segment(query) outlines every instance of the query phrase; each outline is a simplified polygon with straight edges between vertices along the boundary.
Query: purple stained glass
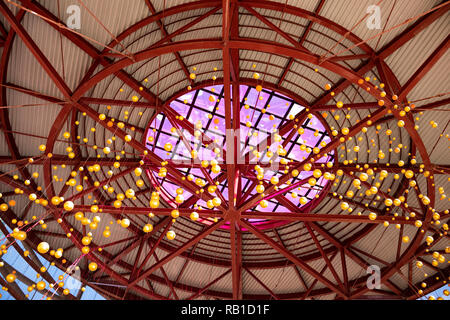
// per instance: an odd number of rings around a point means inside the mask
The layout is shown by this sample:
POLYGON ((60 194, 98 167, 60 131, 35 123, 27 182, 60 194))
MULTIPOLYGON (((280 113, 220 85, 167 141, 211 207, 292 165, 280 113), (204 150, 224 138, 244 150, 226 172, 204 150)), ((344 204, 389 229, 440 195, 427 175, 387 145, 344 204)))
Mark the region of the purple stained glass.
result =
MULTIPOLYGON (((191 182, 203 188, 203 192, 208 192, 209 179, 219 179, 222 173, 213 173, 210 161, 216 161, 219 165, 225 162, 223 151, 227 152, 225 117, 225 107, 222 84, 189 92, 172 101, 169 106, 173 111, 170 117, 160 114, 153 119, 146 136, 147 147, 164 160, 169 161, 191 182), (201 169, 202 160, 208 160, 208 166, 201 169), (164 150, 167 144, 171 145, 171 151, 164 150), (180 123, 180 116, 184 123, 180 123), (193 152, 197 155, 194 159, 193 152)), ((292 135, 288 132, 277 141, 276 135, 281 127, 306 109, 291 99, 276 92, 263 89, 260 93, 253 87, 240 85, 240 133, 232 133, 238 137, 240 156, 247 154, 254 164, 268 165, 270 160, 275 159, 270 168, 265 168, 262 183, 268 185, 273 176, 280 178, 286 173, 280 164, 281 157, 297 163, 307 159, 315 146, 320 148, 331 140, 324 126, 316 116, 308 117, 298 128, 303 127, 303 133, 296 132, 292 135), (271 138, 273 143, 269 146, 265 145, 267 138, 271 138), (277 155, 281 146, 285 153, 277 155)), ((300 184, 303 179, 311 177, 312 172, 300 171, 299 175, 291 181, 291 185, 279 185, 280 193, 300 209, 307 204, 327 186, 330 182, 322 178, 318 179, 316 185, 312 187, 306 183, 300 184), (306 204, 300 204, 300 197, 306 197, 306 204)), ((168 203, 175 205, 174 199, 177 194, 178 185, 172 181, 170 176, 161 176, 152 170, 146 172, 160 189, 163 196, 168 197, 168 203)), ((257 212, 276 212, 289 211, 274 197, 267 200, 267 206, 262 207, 261 204, 250 210, 257 212)), ((249 172, 242 176, 242 194, 247 193, 247 199, 258 195, 249 172)), ((221 179, 214 196, 220 192, 222 197, 228 201, 228 183, 226 179, 221 179)), ((203 200, 198 200, 190 206, 193 210, 208 209, 208 204, 203 200)), ((251 223, 262 227, 269 222, 263 219, 250 219, 251 223)), ((329 153, 327 157, 322 157, 318 163, 333 161, 333 153, 329 153)), ((188 200, 193 194, 185 190, 183 195, 188 200)), ((211 224, 212 220, 198 219, 201 223, 211 224)))

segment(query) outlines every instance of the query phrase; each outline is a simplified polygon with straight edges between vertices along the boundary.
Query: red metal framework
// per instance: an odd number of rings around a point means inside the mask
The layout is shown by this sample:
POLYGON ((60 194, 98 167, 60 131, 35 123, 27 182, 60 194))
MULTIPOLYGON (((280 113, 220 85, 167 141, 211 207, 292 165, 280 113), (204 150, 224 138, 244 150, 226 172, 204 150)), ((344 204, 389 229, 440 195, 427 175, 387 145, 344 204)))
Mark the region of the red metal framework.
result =
MULTIPOLYGON (((217 223, 195 229, 184 241, 175 246, 162 239, 173 223, 168 218, 171 209, 158 208, 152 211, 160 219, 150 234, 144 234, 136 225, 140 224, 139 216, 148 214, 147 204, 115 209, 102 187, 129 174, 140 165, 141 157, 145 158, 147 167, 156 171, 160 168, 162 159, 150 152, 141 141, 133 138, 126 143, 133 148, 135 158, 120 161, 126 169, 110 177, 84 172, 90 187, 68 199, 76 202, 75 211, 89 211, 90 207, 82 202, 83 197, 91 194, 99 201, 102 212, 119 219, 127 217, 135 223, 129 228, 133 234, 132 243, 114 256, 105 249, 100 252, 91 250, 86 259, 97 263, 101 271, 91 276, 83 265, 84 282, 95 281, 125 286, 107 290, 98 285, 91 285, 110 298, 125 298, 177 299, 180 291, 191 293, 190 300, 202 296, 239 299, 303 299, 332 294, 338 299, 364 298, 368 292, 365 273, 352 280, 348 276, 349 259, 365 270, 372 260, 382 260, 382 282, 385 289, 377 291, 379 295, 407 298, 417 298, 417 285, 407 280, 408 288, 399 288, 391 278, 395 275, 411 279, 412 270, 406 275, 401 268, 427 253, 428 247, 423 242, 426 232, 433 232, 436 244, 449 236, 431 224, 436 191, 431 177, 419 186, 430 200, 429 207, 422 207, 415 220, 403 216, 411 210, 404 205, 400 206, 403 215, 395 218, 395 223, 402 226, 413 224, 417 218, 423 222, 422 232, 416 232, 405 250, 401 251, 400 232, 396 260, 388 262, 367 252, 359 252, 354 243, 374 233, 378 224, 392 220, 385 208, 369 208, 378 215, 376 220, 357 215, 301 212, 284 195, 276 195, 275 187, 267 185, 265 194, 272 195, 291 212, 258 214, 248 211, 258 203, 258 196, 244 201, 240 183, 240 174, 249 165, 236 165, 237 140, 227 139, 227 150, 231 157, 224 167, 224 174, 219 178, 228 180, 229 204, 223 203, 218 210, 201 210, 203 216, 219 218, 217 223), (275 238, 247 222, 249 218, 281 219, 298 223, 314 244, 316 249, 300 256, 291 251, 279 229, 273 230, 275 238), (299 290, 294 293, 274 292, 254 272, 259 269, 292 267, 299 276, 299 290), (189 261, 223 267, 226 271, 201 289, 179 281, 189 261), (229 259, 216 259, 196 253, 197 246, 212 234, 217 234, 225 222, 231 222, 228 234, 230 255, 229 259), (282 258, 266 262, 249 259, 243 251, 243 242, 252 236, 282 258), (365 225, 346 239, 336 236, 338 230, 328 226, 332 223, 365 225), (243 272, 247 272, 268 294, 246 293, 243 284, 243 272), (185 262, 176 279, 169 278, 163 266, 178 257, 184 258, 185 262), (209 289, 227 276, 231 276, 230 292, 223 292, 209 289), (167 285, 170 289, 169 297, 154 292, 151 283, 167 285), (138 253, 133 264, 127 262, 126 256, 137 247, 138 253), (158 259, 157 248, 170 252, 164 258, 158 259), (319 260, 325 263, 320 271, 310 265, 319 260), (303 278, 306 274, 316 279, 309 285, 303 278), (123 274, 114 270, 115 265, 129 272, 123 274), (334 259, 340 257, 339 271, 334 259), (161 270, 162 276, 155 275, 155 270, 161 270), (146 246, 152 249, 144 253, 146 246), (95 187, 93 181, 100 181, 95 187)), ((129 124, 123 129, 98 121, 99 113, 92 105, 128 106, 127 102, 121 99, 85 96, 105 79, 113 75, 146 100, 135 105, 140 108, 164 110, 173 97, 163 102, 155 92, 142 86, 141 82, 125 71, 128 66, 168 54, 173 54, 184 75, 183 81, 194 89, 207 86, 211 82, 195 83, 189 77, 189 66, 183 61, 182 52, 218 50, 222 53, 223 78, 215 81, 224 85, 225 124, 227 129, 239 129, 239 99, 230 99, 239 95, 239 84, 253 85, 261 83, 241 76, 240 50, 249 50, 287 57, 288 61, 277 83, 264 82, 264 87, 278 91, 306 106, 312 112, 336 110, 331 93, 325 93, 312 103, 282 86, 294 62, 306 62, 338 75, 342 79, 330 89, 337 95, 351 86, 368 91, 374 101, 383 100, 384 106, 380 107, 377 102, 350 103, 345 106, 354 110, 369 110, 369 115, 350 125, 348 134, 338 134, 317 156, 337 151, 345 142, 359 134, 364 127, 371 127, 395 119, 404 121, 404 127, 410 138, 412 156, 420 155, 423 167, 407 163, 404 167, 376 164, 373 168, 397 173, 403 169, 416 172, 429 171, 432 175, 449 172, 448 166, 433 164, 411 117, 403 117, 390 98, 381 96, 379 89, 370 83, 358 81, 375 66, 390 95, 398 94, 400 103, 406 103, 408 94, 442 57, 449 47, 448 36, 405 84, 401 85, 384 60, 421 31, 448 12, 449 4, 422 17, 376 53, 367 43, 359 46, 365 53, 325 60, 306 49, 303 44, 316 23, 346 37, 353 43, 362 42, 359 38, 334 22, 320 16, 325 1, 319 1, 315 12, 269 1, 198 1, 173 7, 158 13, 150 0, 146 0, 151 15, 122 32, 108 47, 112 47, 149 24, 156 23, 164 38, 129 58, 116 59, 108 48, 100 51, 82 37, 52 23, 48 24, 92 58, 94 62, 75 90, 71 90, 40 48, 20 22, 26 13, 22 8, 15 16, 5 3, 0 3, 0 10, 10 27, 9 31, 1 27, 3 51, 1 62, 1 104, 7 107, 6 88, 61 105, 61 109, 46 139, 46 152, 52 153, 65 122, 70 120, 72 137, 80 133, 74 122, 82 112, 95 121, 97 126, 124 140, 133 125, 129 124), (33 55, 63 96, 63 100, 9 83, 7 73, 13 41, 22 41, 33 55), (239 37, 240 9, 253 16, 291 45, 274 41, 239 37), (310 20, 300 39, 295 39, 260 13, 259 9, 281 12, 310 20), (222 18, 222 36, 218 38, 200 38, 179 42, 173 39, 218 13, 222 18), (198 9, 209 9, 206 13, 169 34, 161 19, 198 9), (354 70, 344 62, 353 58, 363 62, 354 70)), ((6 173, 0 174, 0 180, 13 188, 20 188, 28 195, 34 193, 49 199, 58 194, 53 184, 52 165, 63 164, 75 168, 81 165, 98 164, 108 168, 114 161, 109 158, 91 160, 82 158, 83 151, 73 143, 79 157, 72 160, 57 154, 49 159, 35 161, 35 165, 43 165, 46 192, 41 192, 22 163, 29 157, 20 154, 12 132, 7 109, 2 109, 0 118, 10 154, 1 158, 2 163, 14 162, 22 178, 16 179, 6 173), (31 180, 27 186, 23 180, 31 180)), ((74 248, 82 249, 81 239, 86 232, 72 224, 61 208, 50 204, 48 208, 53 220, 61 219, 62 236, 70 232, 74 248)), ((197 194, 197 186, 183 178, 183 174, 174 166, 168 166, 169 178, 194 195, 186 203, 193 204, 199 199, 208 199, 208 194, 197 194)), ((22 0, 22 5, 43 17, 59 23, 58 18, 36 1, 22 0)), ((337 163, 330 171, 342 170, 350 179, 361 169, 354 164, 337 163)), ((279 132, 288 135, 295 130, 295 123, 307 115, 305 111, 283 125, 279 132)), ((395 191, 381 192, 383 198, 395 199, 406 191, 405 178, 395 191)), ((35 248, 40 241, 40 233, 31 230, 26 243, 35 248)), ((9 209, 5 214, 4 222, 10 226, 13 219, 20 219, 19 213, 9 209)), ((420 106, 420 110, 429 110, 449 103, 447 98, 437 102, 420 106)), ((303 165, 316 157, 313 153, 308 159, 290 164, 290 169, 302 169, 303 165)), ((433 275, 425 292, 443 284, 433 275)), ((434 268, 439 276, 448 277, 450 269, 434 268)), ((179 120, 177 125, 191 131, 193 125, 179 120)), ((353 205, 368 208, 363 201, 347 199, 353 205)), ((188 217, 191 211, 180 207, 180 216, 188 217)), ((291 179, 288 173, 280 177, 280 185, 291 179)), ((139 195, 145 196, 154 188, 150 186, 139 195)), ((145 132, 144 128, 136 127, 134 131, 145 132)), ((173 96, 184 94, 184 89, 173 96)), ((92 242, 91 248, 100 247, 92 242)))

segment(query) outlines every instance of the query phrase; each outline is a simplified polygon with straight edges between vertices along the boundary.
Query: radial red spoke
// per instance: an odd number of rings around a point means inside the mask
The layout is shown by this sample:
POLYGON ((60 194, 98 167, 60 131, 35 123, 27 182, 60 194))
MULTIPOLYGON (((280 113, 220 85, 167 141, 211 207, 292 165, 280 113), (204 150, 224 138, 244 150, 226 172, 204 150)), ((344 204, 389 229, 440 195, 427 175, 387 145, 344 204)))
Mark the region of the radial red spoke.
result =
MULTIPOLYGON (((317 279, 316 277, 310 286, 307 290, 302 298, 302 300, 304 300, 310 296, 313 289, 319 281, 318 277, 317 279)), ((323 275, 326 270, 327 270, 328 266, 325 264, 320 271, 320 275, 323 275)), ((337 255, 337 251, 331 255, 330 259, 331 263, 337 255)))
POLYGON ((239 296, 240 281, 242 281, 242 270, 240 266, 240 262, 238 258, 239 251, 243 249, 240 245, 240 241, 235 238, 240 235, 237 234, 237 230, 238 226, 234 222, 230 222, 230 250, 232 269, 232 284, 233 300, 237 300, 240 299, 239 296))
MULTIPOLYGON (((305 281, 305 280, 301 274, 297 266, 295 264, 292 266, 296 273, 302 285, 307 291, 308 287, 305 281)), ((280 234, 277 230, 278 229, 274 229, 275 234, 281 246, 283 246, 285 249, 286 247, 286 246, 283 241, 280 234)))
POLYGON ((135 271, 130 278, 130 283, 134 280, 138 278, 141 273, 142 270, 145 266, 149 260, 154 254, 156 250, 168 231, 172 227, 173 223, 170 219, 167 219, 167 224, 164 229, 165 230, 162 230, 160 235, 153 245, 140 265, 138 269, 136 269, 136 273, 135 271))
POLYGON ((249 269, 245 268, 244 270, 254 279, 276 300, 280 300, 280 298, 268 287, 252 272, 249 269))
MULTIPOLYGON (((216 7, 199 17, 195 19, 186 25, 169 35, 166 29, 161 20, 157 20, 157 24, 158 24, 161 30, 162 36, 163 34, 163 39, 159 41, 153 46, 157 46, 166 42, 171 42, 171 39, 177 35, 180 34, 195 25, 204 20, 212 14, 219 10, 220 7, 216 7)), ((185 64, 182 59, 180 54, 178 52, 174 54, 188 81, 192 84, 193 80, 189 76, 190 74, 185 64)), ((157 13, 155 9, 150 0, 146 0, 146 3, 153 16, 157 13)))
POLYGON ((314 242, 316 246, 319 250, 325 262, 332 274, 337 283, 341 288, 344 291, 346 291, 343 284, 336 271, 325 252, 317 237, 311 227, 307 224, 305 224, 305 226, 314 242))
POLYGON ((192 295, 188 298, 185 300, 193 300, 200 296, 201 295, 209 288, 221 280, 231 272, 231 269, 228 269, 228 270, 221 274, 220 276, 213 280, 204 287, 202 288, 197 292, 192 295))
POLYGON ((334 292, 346 298, 346 294, 338 287, 326 278, 319 274, 315 269, 311 267, 306 263, 274 241, 266 235, 257 229, 252 225, 246 222, 241 220, 239 222, 243 227, 247 229, 257 237, 262 240, 269 245, 274 249, 291 261, 320 281, 334 292))
MULTIPOLYGON (((99 209, 101 209, 102 213, 106 213, 118 215, 118 214, 135 215, 147 215, 151 212, 157 215, 166 216, 170 216, 172 211, 175 209, 171 208, 155 208, 157 209, 146 207, 129 207, 123 206, 119 208, 115 208, 114 206, 98 205, 99 209)), ((219 217, 222 215, 222 211, 205 209, 203 210, 196 210, 200 217, 204 218, 215 217, 219 217)), ((91 205, 75 205, 73 211, 89 212, 91 209, 91 205)), ((180 216, 185 217, 190 217, 190 215, 193 211, 193 209, 178 208, 180 216)))
POLYGON ((277 34, 285 39, 298 49, 304 51, 309 51, 305 48, 298 42, 286 33, 283 31, 269 20, 260 14, 259 13, 244 2, 243 1, 242 5, 244 8, 258 19, 268 26, 277 33, 277 34))
POLYGON ((131 173, 135 168, 128 168, 114 175, 107 179, 100 182, 98 186, 94 186, 90 188, 75 194, 67 199, 65 200, 69 201, 73 201, 91 193, 92 193, 100 187, 100 188, 124 176, 131 173))
POLYGON ((129 283, 129 286, 132 286, 139 282, 142 279, 150 275, 155 271, 165 264, 185 251, 195 244, 200 241, 219 228, 226 222, 222 220, 212 225, 207 228, 199 234, 192 238, 181 246, 179 247, 171 253, 166 256, 161 260, 146 270, 135 279, 129 283))
MULTIPOLYGON (((179 125, 182 128, 188 131, 190 135, 194 136, 195 132, 194 125, 185 118, 181 119, 181 115, 177 112, 170 106, 164 106, 164 112, 167 116, 172 115, 171 120, 172 119, 171 123, 179 125)), ((204 132, 200 131, 201 143, 205 145, 211 146, 213 148, 217 148, 221 149, 222 155, 225 160, 226 156, 226 151, 204 132)))
MULTIPOLYGON (((190 143, 181 130, 176 121, 172 116, 170 113, 166 113, 167 116, 171 124, 174 125, 180 138, 183 142, 185 146, 188 151, 193 151, 192 147, 190 143)), ((228 207, 227 202, 222 194, 218 188, 216 192, 218 196, 222 202, 219 208, 223 208, 223 210, 227 210, 228 207)), ((209 173, 207 171, 202 165, 200 169, 206 180, 212 185, 214 184, 213 180, 209 173)))
POLYGON ((447 51, 450 47, 450 34, 446 38, 421 66, 418 69, 409 79, 403 86, 400 91, 398 96, 400 101, 406 98, 409 92, 420 82, 447 51))

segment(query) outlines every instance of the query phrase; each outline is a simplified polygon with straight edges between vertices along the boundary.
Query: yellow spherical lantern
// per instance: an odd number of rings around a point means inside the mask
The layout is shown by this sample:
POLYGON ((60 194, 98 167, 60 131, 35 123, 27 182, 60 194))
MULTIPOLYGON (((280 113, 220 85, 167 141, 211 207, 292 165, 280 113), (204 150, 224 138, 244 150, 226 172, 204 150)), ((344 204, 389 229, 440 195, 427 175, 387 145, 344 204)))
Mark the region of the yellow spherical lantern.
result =
POLYGON ((14 232, 13 235, 14 238, 19 241, 24 241, 27 237, 27 233, 24 231, 17 231, 19 232, 14 232))
POLYGON ((134 197, 135 195, 135 191, 132 189, 128 189, 125 193, 126 197, 129 198, 129 199, 134 197))
POLYGON ((145 184, 143 180, 141 179, 140 179, 136 181, 136 185, 140 188, 142 188, 145 184))
POLYGON ((134 172, 136 176, 140 176, 142 173, 142 169, 140 168, 136 168, 134 171, 134 172))
POLYGON ((368 176, 366 173, 361 173, 359 177, 360 180, 363 181, 367 181, 369 177, 368 176))
POLYGON ((80 211, 75 214, 75 219, 79 221, 81 221, 82 218, 83 220, 84 214, 84 213, 80 211))
POLYGON ((217 174, 221 172, 221 167, 218 165, 216 165, 211 168, 211 169, 213 173, 217 174))
POLYGON ((168 152, 169 152, 171 151, 173 147, 171 143, 166 143, 164 146, 164 150, 168 152))
POLYGON ((175 198, 175 202, 178 204, 182 204, 184 201, 184 196, 179 194, 179 196, 178 194, 175 198))
POLYGON ((209 193, 211 194, 215 193, 216 189, 217 191, 217 186, 211 185, 209 187, 208 185, 208 189, 207 187, 209 193))
POLYGON ((424 205, 429 205, 431 201, 427 196, 423 196, 422 201, 424 205))
POLYGON ((220 198, 216 197, 212 199, 212 202, 215 207, 219 207, 221 204, 222 203, 220 198))
POLYGON ((118 209, 122 206, 122 201, 118 200, 116 200, 113 202, 113 206, 118 209))
POLYGON ((350 128, 344 127, 341 131, 343 135, 348 135, 350 130, 348 129, 350 128))

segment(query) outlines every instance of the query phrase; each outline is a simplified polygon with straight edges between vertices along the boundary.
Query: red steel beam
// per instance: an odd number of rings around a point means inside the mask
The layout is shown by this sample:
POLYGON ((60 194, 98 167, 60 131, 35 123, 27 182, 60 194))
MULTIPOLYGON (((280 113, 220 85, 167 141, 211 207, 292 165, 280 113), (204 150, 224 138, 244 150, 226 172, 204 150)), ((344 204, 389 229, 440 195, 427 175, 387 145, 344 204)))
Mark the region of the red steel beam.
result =
MULTIPOLYGON (((98 205, 99 209, 104 213, 116 214, 139 215, 147 215, 151 212, 156 215, 169 216, 174 209, 172 208, 157 208, 155 209, 147 207, 129 207, 123 206, 120 208, 116 208, 112 206, 102 205, 98 205)), ((222 214, 222 212, 217 210, 208 210, 197 210, 200 217, 206 218, 216 216, 220 217, 222 214)), ((75 205, 73 211, 89 212, 91 205, 75 205)), ((184 217, 189 217, 194 210, 192 209, 178 208, 180 215, 184 217)))
MULTIPOLYGON (((15 161, 21 157, 20 153, 12 132, 12 128, 9 117, 9 112, 7 108, 1 110, 0 115, 1 127, 5 136, 5 139, 12 158, 15 161)), ((13 44, 16 34, 15 30, 11 29, 6 38, 4 44, 4 48, 1 57, 0 64, 2 67, 0 71, 0 80, 2 84, 6 84, 7 78, 8 64, 13 44)), ((37 186, 34 180, 31 176, 27 168, 20 165, 21 164, 15 164, 22 177, 31 181, 32 187, 36 188, 37 186)), ((4 107, 8 105, 6 95, 6 88, 5 86, 0 89, 0 101, 4 107)), ((19 10, 15 18, 20 24, 25 14, 25 10, 19 10)))
POLYGON ((45 56, 41 51, 22 25, 18 21, 4 2, 0 2, 0 11, 20 38, 22 39, 24 43, 35 57, 58 88, 66 97, 70 97, 72 94, 72 92, 61 77, 53 66, 49 62, 45 56))

